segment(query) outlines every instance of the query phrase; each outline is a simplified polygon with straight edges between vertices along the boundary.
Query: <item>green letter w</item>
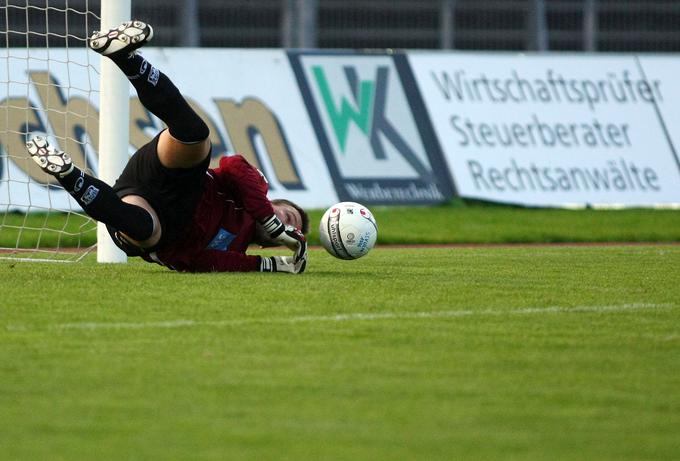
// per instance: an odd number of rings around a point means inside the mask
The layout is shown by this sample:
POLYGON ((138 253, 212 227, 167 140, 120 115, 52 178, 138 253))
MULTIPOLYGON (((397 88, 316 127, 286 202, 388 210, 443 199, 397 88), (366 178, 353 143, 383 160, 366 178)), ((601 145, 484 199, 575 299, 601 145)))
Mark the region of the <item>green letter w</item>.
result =
MULTIPOLYGON (((321 93, 330 119, 341 149, 343 154, 345 151, 346 143, 351 119, 368 137, 370 130, 372 105, 375 91, 375 83, 370 81, 362 80, 357 91, 356 84, 352 86, 353 94, 358 110, 345 98, 341 97, 339 110, 335 105, 328 82, 321 66, 313 66, 313 72, 321 93)), ((350 71, 354 69, 344 69, 350 78, 350 83, 356 82, 356 74, 350 71)))

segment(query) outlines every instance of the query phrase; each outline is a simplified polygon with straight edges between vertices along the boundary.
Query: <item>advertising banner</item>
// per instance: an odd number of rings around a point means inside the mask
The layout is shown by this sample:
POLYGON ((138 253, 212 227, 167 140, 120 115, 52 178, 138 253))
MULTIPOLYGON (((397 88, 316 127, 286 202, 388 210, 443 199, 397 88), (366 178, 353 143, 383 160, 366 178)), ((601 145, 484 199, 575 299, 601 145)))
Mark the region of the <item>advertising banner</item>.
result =
MULTIPOLYGON (((559 207, 678 206, 680 200, 680 87, 674 84, 680 65, 673 56, 651 55, 480 54, 441 52, 378 53, 223 49, 143 49, 147 61, 168 75, 211 129, 213 167, 222 155, 241 153, 268 177, 272 198, 288 198, 307 208, 324 208, 340 200, 374 204, 433 204, 447 201, 454 195, 503 203, 559 207)), ((41 49, 8 49, 0 70, 0 81, 8 94, 0 94, 0 206, 7 210, 35 211, 78 208, 77 204, 31 161, 25 151, 25 134, 47 134, 78 163, 97 174, 99 127, 99 57, 85 50, 41 49)), ((163 128, 163 123, 145 109, 130 85, 129 155, 150 140, 163 128)))
POLYGON ((675 146, 678 139, 679 93, 674 79, 678 68, 675 58, 638 58, 632 55, 532 55, 441 53, 410 53, 408 58, 444 154, 458 194, 464 197, 535 206, 660 206, 680 203, 680 163, 675 146))
POLYGON ((50 134, 52 143, 56 141, 55 137, 61 138, 60 148, 69 152, 77 164, 96 171, 98 130, 97 102, 99 98, 98 87, 98 58, 79 51, 68 54, 63 50, 31 50, 16 48, 2 50, 6 54, 0 57, 0 81, 4 91, 0 92, 0 206, 7 211, 79 210, 77 203, 60 188, 52 187, 58 184, 56 180, 42 171, 30 158, 26 150, 26 133, 38 135, 50 134))
MULTIPOLYGON (((289 198, 304 207, 321 208, 339 201, 285 51, 278 50, 205 50, 144 48, 143 55, 155 67, 167 74, 210 128, 213 147, 213 167, 224 154, 240 153, 263 172, 270 182, 270 198, 289 198)), ((24 149, 25 132, 48 135, 73 157, 76 163, 97 172, 99 57, 82 50, 53 49, 48 51, 32 49, 30 58, 21 55, 25 50, 12 50, 7 66, 0 66, 0 81, 8 82, 9 93, 0 100, 0 143, 7 158, 1 169, 0 203, 4 209, 37 211, 43 209, 78 209, 77 204, 60 189, 53 187, 55 181, 35 166, 24 149)), ((163 127, 163 123, 144 108, 130 84, 130 154, 154 137, 163 127)))

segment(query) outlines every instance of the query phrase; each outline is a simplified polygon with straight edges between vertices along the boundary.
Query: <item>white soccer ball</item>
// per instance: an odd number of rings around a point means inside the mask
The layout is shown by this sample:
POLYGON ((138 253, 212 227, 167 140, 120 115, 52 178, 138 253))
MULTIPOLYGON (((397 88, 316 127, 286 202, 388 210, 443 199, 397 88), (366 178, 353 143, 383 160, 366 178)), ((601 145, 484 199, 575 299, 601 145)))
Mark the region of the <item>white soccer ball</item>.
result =
POLYGON ((332 256, 346 260, 357 259, 367 254, 375 245, 378 231, 376 222, 370 210, 359 203, 351 202, 341 202, 330 207, 324 214, 320 222, 320 239, 323 246, 332 256))

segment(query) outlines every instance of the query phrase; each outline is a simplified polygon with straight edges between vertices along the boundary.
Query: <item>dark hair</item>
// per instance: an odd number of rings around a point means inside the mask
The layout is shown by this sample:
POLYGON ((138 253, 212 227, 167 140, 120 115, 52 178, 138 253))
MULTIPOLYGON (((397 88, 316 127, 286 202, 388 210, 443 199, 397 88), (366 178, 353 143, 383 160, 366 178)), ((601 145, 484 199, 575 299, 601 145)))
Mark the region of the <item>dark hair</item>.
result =
POLYGON ((279 204, 291 206, 293 208, 300 214, 301 220, 301 232, 306 235, 309 231, 309 217, 305 210, 298 205, 291 201, 286 199, 275 199, 270 202, 273 204, 279 204))

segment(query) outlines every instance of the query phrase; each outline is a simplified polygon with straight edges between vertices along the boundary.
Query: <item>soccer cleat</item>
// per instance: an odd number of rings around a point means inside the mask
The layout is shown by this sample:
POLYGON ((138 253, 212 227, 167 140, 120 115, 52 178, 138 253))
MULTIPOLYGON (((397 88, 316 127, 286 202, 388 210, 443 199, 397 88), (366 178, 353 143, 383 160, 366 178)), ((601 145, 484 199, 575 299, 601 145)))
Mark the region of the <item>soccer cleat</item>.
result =
POLYGON ((129 55, 152 39, 153 35, 153 31, 152 27, 144 22, 137 20, 125 21, 119 26, 110 30, 105 32, 95 31, 88 40, 89 47, 94 51, 105 56, 109 57, 121 55, 129 55))
POLYGON ((32 158, 40 167, 44 171, 49 174, 56 176, 64 177, 74 169, 71 157, 66 153, 50 146, 45 137, 37 136, 31 139, 26 145, 28 151, 32 158))

